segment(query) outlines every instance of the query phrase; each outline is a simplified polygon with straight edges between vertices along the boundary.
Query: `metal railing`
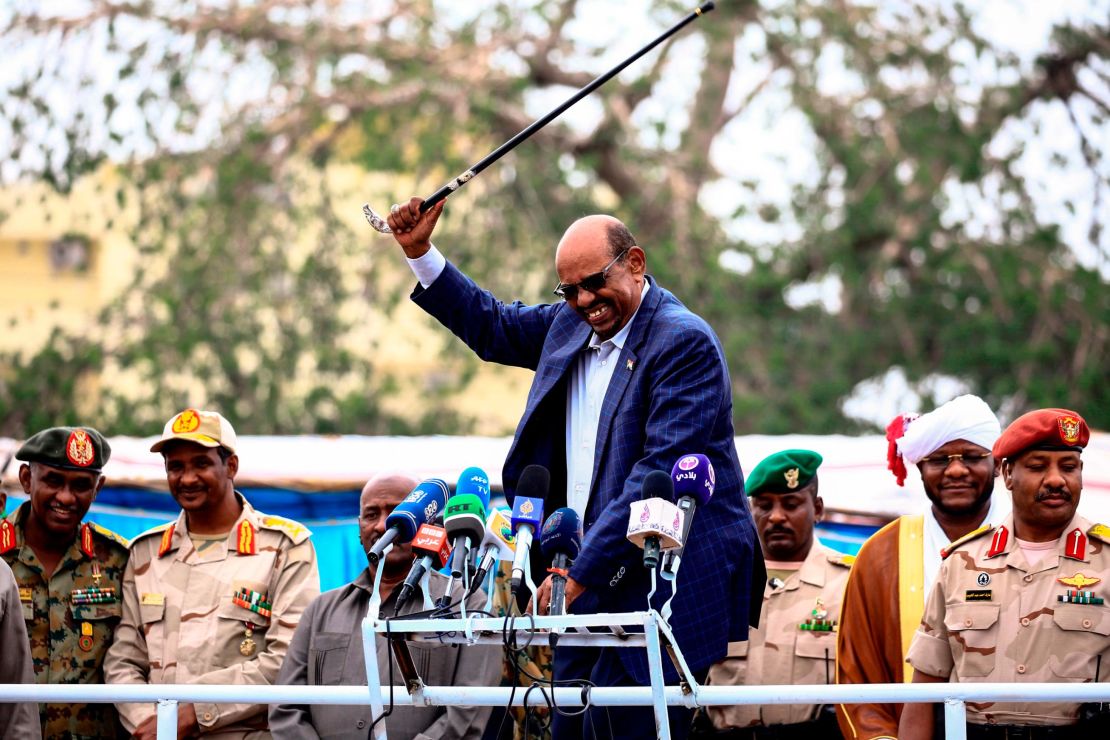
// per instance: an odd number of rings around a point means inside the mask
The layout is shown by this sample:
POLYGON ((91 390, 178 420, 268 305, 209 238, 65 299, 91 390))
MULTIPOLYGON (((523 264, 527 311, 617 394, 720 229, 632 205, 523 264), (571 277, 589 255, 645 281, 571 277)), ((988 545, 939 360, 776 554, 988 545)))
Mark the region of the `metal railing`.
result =
MULTIPOLYGON (((1061 684, 1057 683, 942 683, 938 684, 906 684, 774 686, 698 686, 695 693, 685 693, 679 686, 666 686, 663 697, 668 705, 685 707, 756 704, 944 703, 945 735, 950 740, 966 740, 965 702, 1087 702, 1110 701, 1110 683, 1061 684)), ((81 702, 86 703, 157 702, 158 738, 176 738, 177 703, 228 703, 344 705, 368 705, 371 700, 366 686, 255 686, 233 685, 68 685, 0 684, 0 702, 81 702)), ((394 687, 394 704, 400 706, 510 706, 546 706, 546 700, 535 691, 530 694, 508 687, 426 686, 416 695, 409 695, 403 686, 394 687)), ((597 687, 587 693, 591 706, 650 706, 654 703, 651 686, 637 687, 597 687)), ((545 689, 560 707, 581 707, 584 701, 580 688, 545 689)))

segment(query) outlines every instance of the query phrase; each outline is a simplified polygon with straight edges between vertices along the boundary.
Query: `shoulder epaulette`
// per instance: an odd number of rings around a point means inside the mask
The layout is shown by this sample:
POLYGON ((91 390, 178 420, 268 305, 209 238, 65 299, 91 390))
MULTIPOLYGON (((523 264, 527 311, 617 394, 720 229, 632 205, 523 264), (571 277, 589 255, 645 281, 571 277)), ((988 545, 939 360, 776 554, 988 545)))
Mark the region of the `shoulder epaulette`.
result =
POLYGON ((125 548, 129 547, 129 541, 120 535, 96 523, 91 523, 93 531, 99 535, 125 548))
POLYGON ((295 544, 299 544, 310 537, 311 532, 308 528, 296 521, 277 516, 270 515, 260 516, 260 527, 267 529, 281 531, 292 540, 295 544))
POLYGON ((1097 538, 1106 543, 1110 543, 1110 527, 1103 524, 1095 524, 1089 529, 1087 533, 1089 536, 1097 538))
POLYGON ((165 530, 173 526, 176 522, 167 522, 151 528, 137 535, 130 540, 129 547, 134 548, 137 543, 151 536, 158 535, 160 536, 165 530))
POLYGON ((978 538, 987 533, 992 531, 996 528, 991 525, 985 525, 949 543, 946 547, 941 550, 941 558, 945 559, 957 548, 968 542, 978 538))
POLYGON ((850 568, 854 563, 856 559, 856 556, 847 554, 840 553, 829 556, 829 561, 834 564, 850 568))

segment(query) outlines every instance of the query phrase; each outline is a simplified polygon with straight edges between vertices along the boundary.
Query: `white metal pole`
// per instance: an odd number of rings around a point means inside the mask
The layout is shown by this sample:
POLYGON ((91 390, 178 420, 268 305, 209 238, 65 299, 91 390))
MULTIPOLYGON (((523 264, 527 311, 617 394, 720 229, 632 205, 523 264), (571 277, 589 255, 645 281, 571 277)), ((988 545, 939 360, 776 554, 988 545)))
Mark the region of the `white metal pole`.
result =
POLYGON ((644 625, 649 674, 650 673, 652 702, 659 740, 672 740, 669 725, 668 707, 664 692, 664 682, 662 658, 656 615, 654 612, 648 612, 644 620, 644 625))
POLYGON ((158 740, 176 740, 178 733, 178 701, 174 699, 160 699, 157 704, 157 711, 156 728, 158 740))
POLYGON ((946 699, 944 703, 945 735, 946 740, 966 740, 967 735, 965 702, 958 699, 946 699))

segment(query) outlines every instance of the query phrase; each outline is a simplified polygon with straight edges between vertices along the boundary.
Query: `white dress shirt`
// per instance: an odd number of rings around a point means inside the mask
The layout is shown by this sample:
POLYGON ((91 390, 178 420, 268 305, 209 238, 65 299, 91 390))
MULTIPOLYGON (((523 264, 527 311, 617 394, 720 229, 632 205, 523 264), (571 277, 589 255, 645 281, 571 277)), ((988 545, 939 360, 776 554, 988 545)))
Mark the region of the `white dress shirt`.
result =
MULTIPOLYGON (((591 332, 588 343, 572 367, 568 385, 566 445, 567 459, 567 506, 575 510, 584 519, 592 484, 598 428, 604 399, 620 355, 639 309, 638 308, 622 329, 610 339, 601 342, 595 332, 591 332)), ((641 306, 651 286, 645 278, 641 293, 641 306)))
MULTIPOLYGON (((639 306, 622 329, 610 339, 601 342, 595 332, 591 332, 588 343, 572 367, 567 393, 566 457, 567 461, 567 505, 584 518, 591 490, 598 427, 604 398, 621 352, 639 310, 639 306)), ((445 259, 434 245, 422 257, 407 260, 409 265, 420 284, 426 289, 439 277, 446 265, 445 259)), ((651 286, 645 278, 641 292, 641 306, 651 286)))

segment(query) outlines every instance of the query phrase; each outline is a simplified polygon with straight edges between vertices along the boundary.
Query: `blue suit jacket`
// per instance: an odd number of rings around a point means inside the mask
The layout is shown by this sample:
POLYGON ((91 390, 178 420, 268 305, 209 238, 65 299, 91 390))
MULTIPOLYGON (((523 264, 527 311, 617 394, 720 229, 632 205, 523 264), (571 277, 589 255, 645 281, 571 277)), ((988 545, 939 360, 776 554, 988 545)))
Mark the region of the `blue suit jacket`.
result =
MULTIPOLYGON (((710 503, 698 509, 684 554, 670 623, 687 662, 697 672, 725 656, 728 642, 746 639, 752 603, 754 565, 760 599, 763 591, 762 556, 744 493, 743 479, 735 447, 730 382, 722 347, 709 325, 654 282, 636 315, 605 396, 598 431, 589 504, 583 520, 585 536, 581 553, 569 574, 589 589, 572 607, 578 613, 644 610, 650 579, 642 563, 642 551, 625 538, 631 503, 641 499, 643 477, 652 470, 669 471, 681 455, 706 453, 716 470, 716 488, 710 503)), ((411 298, 459 337, 483 360, 529 368, 536 373, 502 476, 510 502, 519 476, 526 464, 542 464, 552 472, 552 486, 544 511, 565 505, 566 479, 565 443, 567 383, 574 361, 589 339, 591 328, 565 303, 546 305, 503 304, 450 264, 426 290, 418 286, 411 298)), ((636 680, 646 684, 649 680, 644 650, 618 650, 627 669, 636 680)), ((671 593, 662 579, 653 603, 658 609, 671 593)))

